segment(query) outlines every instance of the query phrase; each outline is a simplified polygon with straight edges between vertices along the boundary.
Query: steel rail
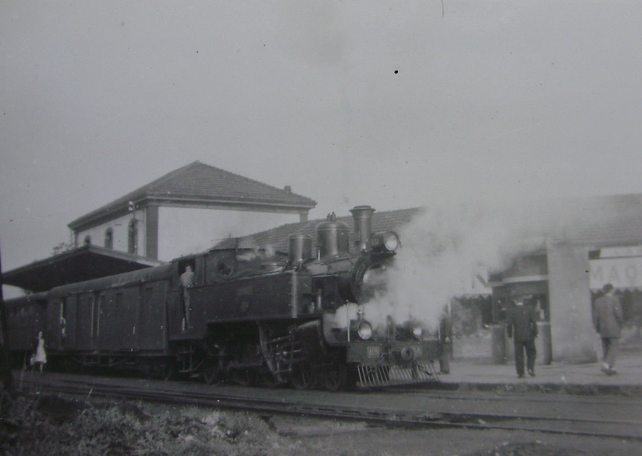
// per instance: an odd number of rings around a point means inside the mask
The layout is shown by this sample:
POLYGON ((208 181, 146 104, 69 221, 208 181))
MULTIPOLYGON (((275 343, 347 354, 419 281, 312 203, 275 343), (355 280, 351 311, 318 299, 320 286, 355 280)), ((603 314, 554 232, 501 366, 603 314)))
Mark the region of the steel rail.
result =
POLYGON ((206 406, 259 413, 286 414, 328 419, 357 420, 369 423, 394 427, 425 428, 450 428, 520 430, 548 433, 620 438, 635 440, 642 440, 642 421, 632 420, 603 420, 587 418, 576 418, 533 416, 523 416, 511 414, 491 413, 442 412, 432 413, 403 410, 381 409, 361 405, 357 407, 342 405, 320 404, 282 398, 276 399, 267 399, 248 396, 244 388, 244 395, 215 392, 215 388, 209 392, 177 390, 165 390, 158 388, 124 386, 116 384, 92 384, 81 381, 63 384, 52 384, 42 381, 34 382, 28 379, 25 386, 45 391, 87 397, 94 396, 176 404, 206 406))

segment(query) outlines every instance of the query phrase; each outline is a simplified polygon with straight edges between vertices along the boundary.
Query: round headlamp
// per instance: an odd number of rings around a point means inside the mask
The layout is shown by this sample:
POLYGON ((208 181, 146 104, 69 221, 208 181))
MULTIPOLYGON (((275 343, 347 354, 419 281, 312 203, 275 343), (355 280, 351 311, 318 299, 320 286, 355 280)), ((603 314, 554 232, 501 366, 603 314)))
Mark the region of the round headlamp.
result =
POLYGON ((378 233, 372 236, 371 243, 373 251, 386 252, 393 252, 397 250, 400 246, 400 240, 398 235, 392 231, 388 231, 390 232, 378 233))
POLYGON ((423 332, 422 328, 420 326, 416 326, 412 328, 412 332, 414 336, 418 339, 421 339, 423 332))
POLYGON ((392 232, 388 232, 384 233, 383 238, 386 249, 393 252, 397 250, 400 245, 400 241, 398 235, 394 232, 390 231, 392 232))
POLYGON ((369 340, 372 336, 373 332, 372 327, 367 321, 361 321, 358 326, 357 330, 357 334, 361 340, 369 340))

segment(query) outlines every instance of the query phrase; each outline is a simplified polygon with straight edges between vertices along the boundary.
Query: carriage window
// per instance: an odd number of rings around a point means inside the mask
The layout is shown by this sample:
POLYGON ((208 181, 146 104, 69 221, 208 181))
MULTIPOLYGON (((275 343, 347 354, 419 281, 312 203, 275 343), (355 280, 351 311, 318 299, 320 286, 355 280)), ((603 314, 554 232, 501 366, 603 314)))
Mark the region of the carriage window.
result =
POLYGON ((110 228, 108 228, 105 233, 104 247, 107 249, 113 249, 113 230, 110 228))

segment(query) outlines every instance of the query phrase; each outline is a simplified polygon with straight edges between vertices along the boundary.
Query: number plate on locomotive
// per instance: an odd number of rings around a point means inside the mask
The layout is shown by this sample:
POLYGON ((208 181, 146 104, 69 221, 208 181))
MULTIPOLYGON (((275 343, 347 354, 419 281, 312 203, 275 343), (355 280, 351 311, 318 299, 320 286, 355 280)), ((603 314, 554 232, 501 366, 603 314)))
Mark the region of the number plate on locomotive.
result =
POLYGON ((379 346, 374 345, 372 346, 368 346, 367 349, 367 358, 379 358, 379 357, 381 353, 381 347, 379 346))

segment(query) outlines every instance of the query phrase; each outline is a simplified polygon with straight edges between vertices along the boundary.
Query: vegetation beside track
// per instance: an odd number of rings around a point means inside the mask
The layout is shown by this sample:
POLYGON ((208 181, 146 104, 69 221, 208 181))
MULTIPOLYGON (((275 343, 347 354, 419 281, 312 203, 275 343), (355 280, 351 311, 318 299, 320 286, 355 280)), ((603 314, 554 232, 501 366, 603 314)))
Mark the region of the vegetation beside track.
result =
POLYGON ((298 416, 268 415, 221 411, 213 408, 94 398, 81 400, 65 395, 40 392, 28 394, 3 395, 0 405, 0 454, 9 456, 66 455, 118 456, 130 455, 153 456, 176 455, 288 456, 312 454, 316 456, 387 456, 404 455, 533 456, 627 456, 642 453, 642 442, 619 439, 547 434, 518 430, 444 429, 414 430, 328 420, 308 420, 298 416))
POLYGON ((0 453, 8 456, 29 455, 134 455, 149 456, 180 455, 239 455, 265 456, 278 455, 298 455, 311 452, 323 456, 332 456, 345 454, 329 448, 308 448, 300 441, 281 436, 270 426, 269 421, 247 413, 224 412, 194 407, 162 407, 151 404, 120 401, 83 401, 60 396, 44 395, 20 395, 3 399, 0 420, 0 453))

